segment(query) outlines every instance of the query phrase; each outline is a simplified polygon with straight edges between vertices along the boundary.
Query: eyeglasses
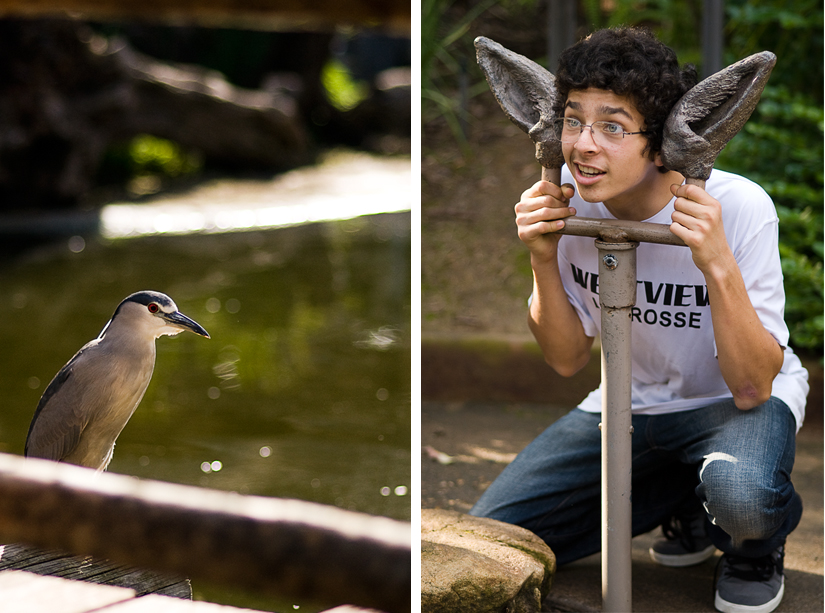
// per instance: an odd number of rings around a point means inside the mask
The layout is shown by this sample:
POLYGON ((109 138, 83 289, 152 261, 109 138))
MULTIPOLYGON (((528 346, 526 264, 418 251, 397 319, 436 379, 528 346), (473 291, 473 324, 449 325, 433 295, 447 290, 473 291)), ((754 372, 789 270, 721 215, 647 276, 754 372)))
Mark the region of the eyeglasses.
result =
POLYGON ((575 143, 580 137, 585 127, 590 129, 594 141, 601 146, 608 145, 619 145, 626 135, 647 134, 647 131, 625 132, 619 123, 604 121, 597 121, 587 126, 575 118, 565 117, 554 119, 552 135, 554 139, 566 143, 575 143))

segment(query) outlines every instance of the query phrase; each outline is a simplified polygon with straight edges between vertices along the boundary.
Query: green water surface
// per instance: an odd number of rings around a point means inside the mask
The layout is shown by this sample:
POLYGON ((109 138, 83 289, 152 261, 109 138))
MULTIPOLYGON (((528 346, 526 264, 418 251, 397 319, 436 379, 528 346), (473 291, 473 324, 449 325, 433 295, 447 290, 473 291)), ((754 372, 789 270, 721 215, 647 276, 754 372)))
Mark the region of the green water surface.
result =
MULTIPOLYGON (((120 301, 132 292, 151 288, 171 295, 181 311, 203 325, 213 337, 209 340, 187 333, 158 339, 155 374, 140 406, 118 440, 109 472, 256 495, 296 498, 403 520, 410 520, 411 455, 410 348, 410 214, 398 213, 274 230, 224 234, 140 238, 112 241, 91 238, 38 247, 5 259, 0 267, 0 336, 4 350, 0 357, 0 398, 0 451, 22 455, 28 426, 40 396, 53 375, 84 343, 97 336, 120 301)), ((195 584, 195 596, 242 606, 267 607, 266 602, 195 584)), ((312 611, 312 606, 296 604, 280 610, 312 611)))

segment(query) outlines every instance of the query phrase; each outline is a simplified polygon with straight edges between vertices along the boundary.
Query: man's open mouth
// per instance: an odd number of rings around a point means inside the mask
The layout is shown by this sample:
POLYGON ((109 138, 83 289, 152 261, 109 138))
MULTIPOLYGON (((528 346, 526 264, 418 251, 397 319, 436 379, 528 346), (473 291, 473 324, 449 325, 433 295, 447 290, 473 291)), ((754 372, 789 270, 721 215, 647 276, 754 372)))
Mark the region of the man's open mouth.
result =
POLYGON ((576 165, 577 169, 583 176, 588 177, 592 177, 600 175, 606 172, 591 167, 587 167, 577 164, 576 165))

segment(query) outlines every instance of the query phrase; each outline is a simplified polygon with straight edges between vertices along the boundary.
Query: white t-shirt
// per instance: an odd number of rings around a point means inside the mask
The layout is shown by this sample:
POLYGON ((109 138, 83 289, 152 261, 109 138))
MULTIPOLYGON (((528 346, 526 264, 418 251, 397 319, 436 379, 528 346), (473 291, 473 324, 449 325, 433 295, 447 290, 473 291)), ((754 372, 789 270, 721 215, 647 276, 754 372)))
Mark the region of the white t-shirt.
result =
MULTIPOLYGON (((724 381, 718 364, 706 284, 687 247, 641 243, 637 249, 637 298, 631 314, 632 378, 632 410, 637 413, 656 414, 698 408, 732 396, 724 381)), ((798 429, 803 422, 808 389, 807 372, 788 345, 789 333, 784 320, 784 287, 778 248, 778 220, 772 200, 760 186, 740 176, 714 169, 704 189, 722 204, 723 222, 727 239, 742 274, 749 297, 762 324, 784 349, 784 363, 773 383, 772 394, 786 403, 794 414, 798 429)), ((559 265, 563 284, 588 336, 595 337, 601 329, 598 290, 598 252, 591 237, 564 236, 559 243, 559 265)), ((614 218, 602 203, 587 203, 576 194, 571 201, 579 217, 614 218)), ((596 389, 580 405, 581 410, 601 412, 601 389, 596 389)), ((675 202, 673 198, 664 208, 646 222, 670 224, 675 202)), ((574 183, 565 166, 562 175, 562 183, 574 183)))

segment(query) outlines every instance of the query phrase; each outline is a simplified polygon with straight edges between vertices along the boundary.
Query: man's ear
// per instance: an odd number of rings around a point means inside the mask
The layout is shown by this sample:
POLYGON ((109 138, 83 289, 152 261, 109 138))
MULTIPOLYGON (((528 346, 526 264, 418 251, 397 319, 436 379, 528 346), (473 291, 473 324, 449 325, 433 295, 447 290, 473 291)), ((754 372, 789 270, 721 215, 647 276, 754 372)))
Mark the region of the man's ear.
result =
POLYGON ((652 160, 656 166, 660 167, 664 166, 664 162, 662 160, 661 152, 657 152, 653 154, 652 155, 652 160))

